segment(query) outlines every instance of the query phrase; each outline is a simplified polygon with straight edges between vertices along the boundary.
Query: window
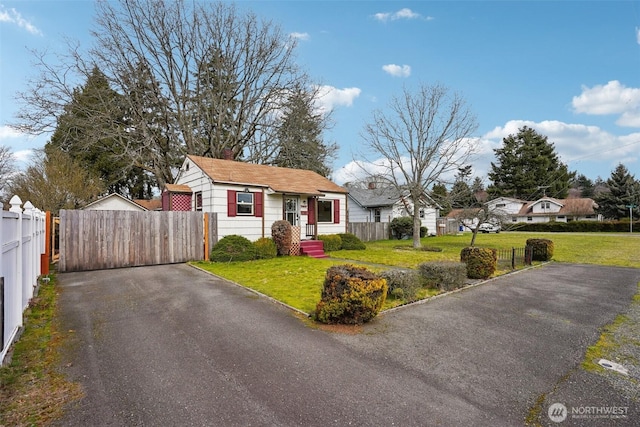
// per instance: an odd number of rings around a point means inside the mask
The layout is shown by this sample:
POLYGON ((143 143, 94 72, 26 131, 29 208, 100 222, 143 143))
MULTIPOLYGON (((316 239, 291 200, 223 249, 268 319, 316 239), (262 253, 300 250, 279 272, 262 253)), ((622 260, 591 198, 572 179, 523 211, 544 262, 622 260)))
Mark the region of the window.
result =
POLYGON ((419 217, 422 219, 426 218, 425 217, 425 212, 424 208, 420 208, 419 211, 419 217))
POLYGON ((527 219, 527 221, 532 221, 532 217, 530 216, 528 216, 527 219))
POLYGON ((317 222, 322 223, 340 223, 340 205, 339 200, 335 200, 318 200, 317 205, 317 209, 318 213, 317 222))
POLYGON ((517 217, 512 217, 512 222, 515 222, 513 223, 517 222, 517 217))
POLYGON ((237 201, 236 208, 237 215, 253 215, 253 193, 236 192, 237 201))
POLYGON ((244 192, 229 189, 231 190, 227 190, 227 214, 229 217, 244 216, 250 216, 263 217, 263 193, 259 192, 254 193, 245 191, 244 192))
POLYGON ((202 211, 203 206, 203 202, 202 193, 201 191, 195 193, 195 210, 198 211, 202 211))
POLYGON ((496 208, 502 208, 506 207, 506 204, 504 203, 498 203, 497 205, 496 203, 496 208))
POLYGON ((323 222, 328 223, 333 222, 333 206, 332 201, 328 200, 318 200, 318 222, 323 222))
POLYGON ((374 222, 381 222, 381 210, 380 208, 376 208, 375 210, 374 208, 374 222))

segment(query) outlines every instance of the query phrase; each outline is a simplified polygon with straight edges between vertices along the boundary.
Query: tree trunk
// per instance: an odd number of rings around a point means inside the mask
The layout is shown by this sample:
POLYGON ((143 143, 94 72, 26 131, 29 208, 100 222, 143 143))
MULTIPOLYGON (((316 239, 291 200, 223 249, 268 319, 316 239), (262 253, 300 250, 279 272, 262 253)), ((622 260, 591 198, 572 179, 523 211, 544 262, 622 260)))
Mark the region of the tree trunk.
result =
POLYGON ((420 231, 421 226, 420 211, 417 207, 414 207, 413 220, 413 248, 416 249, 421 248, 420 231))

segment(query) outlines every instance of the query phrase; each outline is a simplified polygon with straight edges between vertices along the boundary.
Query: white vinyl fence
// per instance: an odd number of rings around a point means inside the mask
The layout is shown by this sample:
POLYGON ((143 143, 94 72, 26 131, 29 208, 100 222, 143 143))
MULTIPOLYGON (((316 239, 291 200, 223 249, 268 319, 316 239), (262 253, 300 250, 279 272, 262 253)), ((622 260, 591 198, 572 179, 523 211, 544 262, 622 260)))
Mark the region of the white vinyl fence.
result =
POLYGON ((32 297, 41 271, 41 254, 45 252, 45 238, 46 216, 44 212, 34 208, 30 202, 26 202, 22 208, 22 201, 15 195, 10 202, 11 207, 9 211, 0 210, 0 362, 0 366, 3 362, 10 346, 16 338, 23 324, 23 313, 32 297))

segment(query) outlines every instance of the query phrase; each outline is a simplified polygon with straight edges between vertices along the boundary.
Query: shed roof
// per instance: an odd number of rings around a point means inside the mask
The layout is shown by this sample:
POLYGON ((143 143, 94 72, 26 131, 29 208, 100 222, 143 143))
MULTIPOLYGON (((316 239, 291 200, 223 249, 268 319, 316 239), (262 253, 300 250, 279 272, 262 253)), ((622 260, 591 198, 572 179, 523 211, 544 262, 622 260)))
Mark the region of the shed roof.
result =
POLYGON ((276 192, 283 193, 317 195, 322 195, 327 192, 338 193, 348 193, 346 189, 315 172, 308 170, 288 168, 248 163, 238 161, 208 158, 198 156, 188 155, 188 158, 215 182, 222 183, 268 187, 276 192))

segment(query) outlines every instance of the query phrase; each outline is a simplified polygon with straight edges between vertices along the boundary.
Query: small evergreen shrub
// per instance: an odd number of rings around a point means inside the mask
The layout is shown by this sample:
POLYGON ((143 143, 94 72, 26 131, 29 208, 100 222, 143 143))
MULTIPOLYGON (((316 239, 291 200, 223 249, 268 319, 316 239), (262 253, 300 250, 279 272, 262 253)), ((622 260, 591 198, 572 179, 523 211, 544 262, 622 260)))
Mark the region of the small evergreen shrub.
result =
POLYGON ((336 234, 330 235, 320 235, 316 238, 323 242, 325 252, 332 252, 340 250, 342 246, 342 241, 340 236, 336 234))
POLYGON ((350 233, 341 233, 337 235, 341 238, 342 244, 340 249, 349 250, 362 250, 366 249, 366 245, 354 234, 350 233))
POLYGON ((330 267, 327 271, 324 282, 321 299, 313 315, 314 319, 320 322, 330 324, 361 324, 374 318, 382 307, 386 298, 388 287, 385 279, 364 268, 346 264, 330 267))
POLYGON ((490 248, 469 247, 462 250, 468 249, 465 254, 466 272, 468 278, 473 279, 485 279, 494 274, 497 268, 497 250, 490 248))
POLYGON ((390 225, 390 229, 393 236, 399 240, 413 235, 413 218, 409 217, 396 217, 391 221, 390 225))
POLYGON ((255 249, 254 244, 244 237, 237 235, 230 235, 222 238, 212 249, 210 260, 216 262, 247 261, 255 259, 255 249))
POLYGON ((427 236, 428 232, 428 228, 424 226, 421 226, 420 229, 420 237, 423 238, 427 236))
POLYGON ((548 261, 552 259, 554 251, 554 244, 552 240, 546 239, 539 239, 534 238, 526 240, 526 245, 532 248, 532 261, 548 261))
POLYGON ((470 254, 474 248, 475 247, 466 247, 462 249, 460 253, 460 261, 464 263, 466 263, 467 260, 470 255, 470 254))
POLYGON ((418 270, 424 281, 427 286, 439 289, 443 291, 448 291, 465 286, 467 273, 465 264, 451 261, 440 261, 436 262, 429 262, 418 264, 418 270))
POLYGON ((402 270, 394 269, 383 272, 379 275, 387 281, 388 292, 395 297, 410 302, 417 300, 417 293, 421 290, 423 283, 423 279, 419 272, 412 270, 402 270))
POLYGON ((275 243, 272 238, 268 238, 264 237, 266 238, 261 238, 254 242, 255 253, 256 255, 256 259, 269 259, 273 258, 277 256, 277 248, 275 243))
POLYGON ((278 220, 273 223, 271 229, 273 241, 275 242, 277 250, 277 255, 289 255, 290 253, 292 242, 292 230, 291 225, 288 221, 284 220, 278 220))

